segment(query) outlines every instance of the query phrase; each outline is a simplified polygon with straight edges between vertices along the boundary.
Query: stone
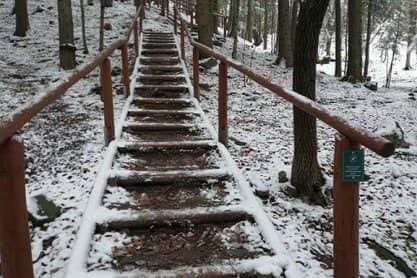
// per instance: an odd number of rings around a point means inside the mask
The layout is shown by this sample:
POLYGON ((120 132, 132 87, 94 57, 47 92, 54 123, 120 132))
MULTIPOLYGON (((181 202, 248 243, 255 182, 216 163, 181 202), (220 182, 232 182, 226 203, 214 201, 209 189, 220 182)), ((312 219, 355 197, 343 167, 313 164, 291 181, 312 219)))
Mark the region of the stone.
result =
POLYGON ((278 179, 279 183, 283 183, 288 182, 288 178, 286 172, 282 170, 282 172, 281 170, 278 174, 278 179))
POLYGON ((208 69, 213 67, 217 65, 217 61, 213 58, 208 58, 200 60, 199 65, 200 63, 200 66, 206 69, 208 69))
POLYGON ((61 215, 61 209, 57 206, 50 200, 44 195, 40 194, 32 198, 33 203, 34 201, 33 211, 29 212, 29 218, 34 226, 41 226, 45 224, 53 221, 61 215))
POLYGON ((378 89, 378 83, 373 81, 368 81, 370 82, 367 82, 363 85, 367 88, 372 91, 377 91, 378 89))
POLYGON ((103 25, 104 30, 108 30, 106 31, 112 30, 112 25, 109 23, 104 23, 104 27, 103 25))

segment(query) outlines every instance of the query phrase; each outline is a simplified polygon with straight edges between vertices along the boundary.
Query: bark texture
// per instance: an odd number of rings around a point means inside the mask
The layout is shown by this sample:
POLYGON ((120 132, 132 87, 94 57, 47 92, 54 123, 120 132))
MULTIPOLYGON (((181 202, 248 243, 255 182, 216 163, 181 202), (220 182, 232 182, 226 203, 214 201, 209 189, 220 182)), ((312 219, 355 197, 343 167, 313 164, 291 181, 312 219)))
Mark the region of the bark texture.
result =
POLYGON ((29 23, 27 7, 27 0, 15 0, 15 4, 16 22, 15 31, 14 35, 24 37, 29 28, 29 23))
POLYGON ((287 66, 291 67, 293 64, 293 55, 291 45, 292 47, 291 38, 291 16, 290 9, 289 0, 279 0, 278 17, 278 58, 276 62, 278 65, 283 60, 285 60, 287 66))
POLYGON ((335 76, 340 77, 342 76, 342 58, 341 54, 342 42, 342 15, 341 4, 341 0, 335 0, 335 60, 336 58, 335 65, 335 76))
MULTIPOLYGON (((196 18, 198 26, 198 42, 199 42, 211 48, 212 48, 213 26, 212 22, 211 5, 210 1, 202 0, 197 0, 196 9, 196 18)), ((208 55, 200 51, 200 59, 209 57, 208 55)))
POLYGON ((73 25, 72 10, 71 0, 58 0, 58 6, 59 28, 59 39, 60 47, 59 45, 60 59, 60 64, 62 68, 66 70, 76 68, 75 50, 76 50, 74 43, 73 25))
MULTIPOLYGON (((315 101, 316 71, 316 64, 318 52, 319 38, 321 28, 324 16, 330 0, 308 0, 300 2, 300 11, 296 30, 294 63, 293 88, 296 92, 309 98, 315 101)), ((296 189, 299 196, 310 203, 324 205, 326 204, 326 199, 322 192, 323 178, 317 156, 318 147, 317 142, 316 119, 295 107, 294 108, 294 154, 292 168, 291 183, 296 189)))
POLYGON ((354 82, 362 82, 362 0, 349 0, 348 3, 348 57, 347 76, 347 80, 354 82))

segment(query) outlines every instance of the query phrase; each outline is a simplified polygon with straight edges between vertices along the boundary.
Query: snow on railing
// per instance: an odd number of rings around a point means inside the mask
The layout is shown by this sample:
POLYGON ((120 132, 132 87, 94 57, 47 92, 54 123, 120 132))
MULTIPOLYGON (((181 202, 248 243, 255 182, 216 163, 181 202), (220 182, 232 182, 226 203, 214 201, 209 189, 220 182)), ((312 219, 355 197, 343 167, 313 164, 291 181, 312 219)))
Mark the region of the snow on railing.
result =
POLYGON ((116 49, 121 50, 122 62, 122 82, 124 86, 126 96, 130 95, 130 87, 128 57, 128 44, 133 32, 135 53, 138 57, 139 49, 139 35, 142 31, 142 22, 145 10, 143 5, 137 7, 137 11, 124 38, 116 41, 99 53, 92 59, 73 71, 69 76, 61 80, 55 87, 40 95, 18 108, 0 122, 0 244, 1 272, 4 278, 34 278, 33 270, 27 213, 25 189, 25 166, 23 141, 16 133, 28 122, 46 107, 60 98, 76 83, 99 66, 101 70, 102 99, 104 104, 104 111, 105 141, 107 146, 114 138, 115 132, 112 93, 111 68, 110 57, 116 49))
POLYGON ((335 148, 333 177, 334 187, 333 195, 334 199, 334 272, 334 277, 359 277, 359 180, 343 181, 343 159, 345 151, 358 151, 362 145, 383 157, 389 157, 395 152, 395 146, 388 140, 346 120, 342 117, 336 115, 314 101, 304 96, 273 83, 264 76, 257 73, 241 63, 210 48, 194 40, 188 29, 189 23, 183 15, 174 6, 173 24, 175 33, 177 34, 177 24, 180 28, 180 36, 181 58, 185 60, 185 37, 188 37, 190 43, 193 47, 193 80, 194 96, 199 100, 199 53, 203 52, 219 61, 219 75, 218 128, 218 140, 227 146, 228 136, 227 109, 227 68, 231 67, 244 74, 257 83, 266 88, 308 114, 322 121, 338 131, 335 140, 335 148))

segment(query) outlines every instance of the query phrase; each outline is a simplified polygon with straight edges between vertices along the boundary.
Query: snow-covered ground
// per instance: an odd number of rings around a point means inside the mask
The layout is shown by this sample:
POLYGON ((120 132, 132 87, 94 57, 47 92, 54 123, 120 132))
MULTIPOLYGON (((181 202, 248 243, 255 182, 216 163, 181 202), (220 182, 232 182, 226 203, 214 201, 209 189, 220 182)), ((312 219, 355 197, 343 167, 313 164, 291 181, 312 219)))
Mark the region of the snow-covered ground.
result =
MULTIPOLYGON (((22 134, 25 142, 27 166, 27 190, 29 196, 43 194, 61 208, 62 215, 43 227, 37 227, 31 230, 33 255, 36 277, 50 277, 62 270, 65 261, 69 258, 81 217, 89 197, 96 174, 104 153, 103 116, 103 104, 98 93, 91 91, 99 81, 99 70, 95 71, 74 86, 62 99, 50 106, 24 127, 22 134)), ((31 28, 27 37, 21 38, 12 36, 15 24, 14 17, 10 15, 14 1, 0 1, 0 8, 0 110, 0 120, 22 104, 43 93, 61 78, 70 73, 59 70, 57 1, 49 0, 28 1, 31 28)), ((90 54, 84 55, 82 47, 79 1, 73 1, 74 29, 78 65, 98 54, 99 18, 100 9, 97 1, 93 6, 86 6, 87 35, 90 54)), ((105 31, 105 46, 125 33, 135 12, 132 2, 115 1, 114 7, 106 9, 106 21, 112 23, 112 31, 105 31)), ((119 75, 113 77, 115 117, 119 116, 124 101, 119 75)), ((120 51, 115 51, 112 60, 112 66, 120 68, 120 51)), ((128 51, 133 55, 133 48, 128 51)))
MULTIPOLYGON (((365 242, 369 239, 374 240, 402 258, 411 269, 417 270, 417 151, 416 102, 409 95, 417 85, 417 71, 402 72, 403 61, 395 63, 392 89, 381 88, 375 93, 362 87, 339 81, 332 76, 332 65, 319 66, 317 100, 327 108, 373 131, 391 130, 397 121, 401 126, 411 147, 398 150, 392 158, 384 159, 366 151, 366 170, 371 179, 361 184, 361 276, 366 277, 404 277, 403 273, 381 258, 365 242)), ((104 152, 102 104, 98 95, 90 91, 99 78, 97 70, 66 94, 64 98, 47 109, 23 129, 27 160, 27 189, 30 196, 44 194, 62 208, 63 214, 45 227, 32 229, 32 243, 36 277, 51 277, 61 272, 73 246, 76 232, 104 152)), ((292 106, 250 81, 244 84, 242 74, 229 70, 229 114, 230 152, 255 189, 268 189, 271 195, 264 208, 280 231, 282 239, 301 269, 310 277, 330 277, 332 249, 332 209, 308 205, 283 193, 282 189, 289 184, 278 184, 278 171, 285 170, 289 173, 292 156, 292 106)), ((0 1, 0 14, 2 21, 0 28, 0 119, 31 98, 43 92, 57 80, 68 73, 59 70, 56 0, 29 1, 31 30, 27 38, 13 38, 14 17, 10 15, 12 1, 0 1), (41 12, 33 14, 38 6, 45 9, 41 12)), ((292 70, 271 65, 275 57, 263 51, 246 49, 245 63, 283 87, 291 88, 292 70)), ((90 55, 82 54, 79 8, 78 1, 74 1, 73 6, 77 53, 77 61, 81 62, 97 53, 99 6, 86 6, 87 27, 90 55)), ((131 1, 115 1, 115 6, 108 9, 107 20, 112 23, 112 31, 106 31, 106 44, 124 32, 134 11, 131 1)), ((321 164, 331 183, 333 154, 334 131, 320 122, 318 128, 321 164)), ((210 91, 202 91, 202 106, 215 126, 217 122, 217 68, 201 75, 202 81, 213 85, 210 91)), ((370 75, 382 85, 385 78, 385 65, 379 59, 379 50, 373 50, 370 75)), ((115 117, 119 115, 124 101, 122 95, 115 95, 115 117)), ((217 50, 231 54, 231 40, 217 50)), ((115 66, 120 63, 117 51, 112 61, 115 66)), ((187 45, 187 62, 191 61, 191 48, 187 45)), ((114 85, 120 87, 120 76, 115 76, 114 85)), ((240 43, 240 61, 243 48, 240 43)))
MULTIPOLYGON (((392 262, 379 257, 366 243, 373 240, 403 259, 412 270, 417 271, 417 156, 417 101, 411 97, 417 86, 417 70, 403 71, 404 61, 396 61, 394 69, 391 89, 381 88, 385 80, 385 65, 379 58, 379 51, 373 48, 370 71, 373 80, 378 81, 380 88, 376 93, 361 86, 339 81, 333 75, 334 65, 318 65, 317 88, 317 101, 333 112, 344 117, 354 123, 381 134, 394 129, 397 121, 405 133, 405 140, 412 145, 409 149, 398 149, 392 157, 384 159, 366 149, 366 172, 370 177, 369 181, 361 183, 360 224, 361 243, 360 248, 360 271, 362 277, 405 277, 404 273, 392 266, 392 262)), ((285 101, 251 81, 244 82, 243 75, 230 68, 228 75, 229 97, 229 120, 230 152, 253 185, 253 189, 268 190, 272 197, 264 202, 265 208, 282 234, 282 239, 286 244, 290 252, 308 277, 331 277, 333 273, 331 268, 332 256, 332 209, 308 205, 287 195, 282 191, 290 184, 278 182, 278 171, 285 170, 290 177, 293 147, 292 120, 292 107, 285 101)), ((292 70, 271 64, 276 58, 267 51, 249 48, 247 42, 240 41, 238 59, 276 83, 288 89, 292 89, 292 70), (243 59, 243 48, 246 44, 245 56, 243 59)), ((318 125, 319 147, 319 159, 331 187, 335 131, 321 122, 318 125)), ((199 76, 201 81, 212 86, 209 91, 201 90, 203 108, 209 116, 213 124, 217 125, 217 66, 199 76)), ((231 39, 224 47, 216 49, 231 56, 231 39)), ((188 47, 187 52, 189 66, 192 48, 188 47)), ((414 69, 417 66, 414 58, 414 69)))

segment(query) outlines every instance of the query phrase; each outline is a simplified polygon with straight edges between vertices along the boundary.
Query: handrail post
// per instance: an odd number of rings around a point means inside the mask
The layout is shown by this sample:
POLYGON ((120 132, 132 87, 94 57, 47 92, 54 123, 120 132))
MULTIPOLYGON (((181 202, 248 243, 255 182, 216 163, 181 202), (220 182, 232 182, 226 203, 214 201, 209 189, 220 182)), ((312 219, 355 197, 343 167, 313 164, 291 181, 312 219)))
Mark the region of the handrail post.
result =
POLYGON ((228 100, 227 87, 227 65, 225 62, 221 61, 219 65, 219 80, 218 111, 218 140, 226 146, 228 145, 228 127, 227 104, 228 100))
POLYGON ((194 46, 193 49, 193 86, 194 96, 199 102, 200 100, 200 93, 199 82, 199 52, 198 48, 194 46))
POLYGON ((136 19, 133 26, 134 40, 134 44, 135 54, 137 58, 139 55, 139 40, 138 35, 139 37, 138 30, 138 23, 136 19))
POLYGON ((122 65, 122 82, 124 86, 124 93, 125 97, 129 96, 130 94, 130 82, 129 71, 128 52, 128 47, 127 42, 121 47, 122 65))
POLYGON ((6 141, 4 144, 0 145, 0 241, 1 271, 4 278, 34 278, 31 249, 26 202, 25 183, 25 170, 24 145, 21 138, 15 135, 6 141))
POLYGON ((102 95, 104 106, 104 127, 105 143, 106 147, 115 137, 114 118, 112 92, 111 68, 111 63, 108 57, 103 62, 101 66, 101 70, 102 72, 101 76, 102 78, 101 82, 102 90, 102 95))
POLYGON ((174 21, 173 19, 174 23, 174 34, 177 35, 177 9, 178 8, 174 7, 174 16, 173 14, 174 21))
POLYGON ((343 277, 359 277, 359 183, 342 183, 343 150, 359 150, 359 144, 353 142, 341 134, 337 134, 335 142, 334 167, 334 207, 333 211, 334 237, 334 277, 338 278, 343 277))
POLYGON ((185 33, 184 35, 185 31, 185 27, 186 28, 185 24, 181 19, 180 39, 181 47, 181 57, 184 61, 185 59, 185 33))

